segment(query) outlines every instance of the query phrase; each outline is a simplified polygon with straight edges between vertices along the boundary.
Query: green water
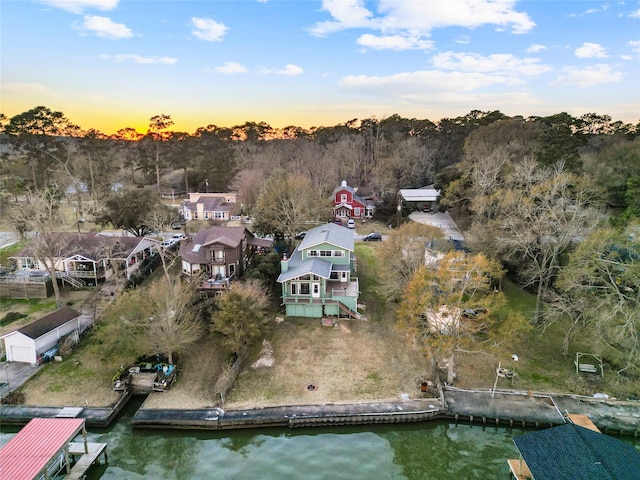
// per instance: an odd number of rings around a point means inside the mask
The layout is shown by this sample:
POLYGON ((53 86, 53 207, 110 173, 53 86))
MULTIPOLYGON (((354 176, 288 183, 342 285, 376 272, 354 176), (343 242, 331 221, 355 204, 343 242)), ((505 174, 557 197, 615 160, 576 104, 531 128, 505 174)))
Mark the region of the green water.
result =
MULTIPOLYGON (((88 435, 89 441, 107 443, 109 464, 91 469, 88 480, 125 479, 227 479, 304 480, 325 479, 345 480, 364 479, 454 479, 458 480, 510 478, 506 458, 518 458, 511 438, 528 432, 523 429, 437 422, 428 422, 387 426, 374 425, 357 427, 301 429, 259 429, 218 432, 149 430, 131 429, 129 421, 137 405, 129 405, 117 423, 108 429, 91 430, 88 435)), ((0 443, 5 443, 18 429, 4 429, 0 443)), ((632 443, 640 450, 640 441, 626 438, 632 443)))

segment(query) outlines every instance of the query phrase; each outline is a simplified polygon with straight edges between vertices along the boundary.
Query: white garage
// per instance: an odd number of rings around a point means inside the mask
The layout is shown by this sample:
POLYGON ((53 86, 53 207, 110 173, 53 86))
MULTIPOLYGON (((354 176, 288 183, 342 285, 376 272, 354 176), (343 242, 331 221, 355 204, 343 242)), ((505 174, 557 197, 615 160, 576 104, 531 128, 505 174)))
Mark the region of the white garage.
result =
POLYGON ((75 331, 80 332, 82 327, 80 319, 81 314, 75 310, 65 307, 49 314, 17 330, 0 337, 4 342, 7 357, 7 361, 23 362, 34 364, 38 363, 41 354, 56 346, 60 339, 75 331))

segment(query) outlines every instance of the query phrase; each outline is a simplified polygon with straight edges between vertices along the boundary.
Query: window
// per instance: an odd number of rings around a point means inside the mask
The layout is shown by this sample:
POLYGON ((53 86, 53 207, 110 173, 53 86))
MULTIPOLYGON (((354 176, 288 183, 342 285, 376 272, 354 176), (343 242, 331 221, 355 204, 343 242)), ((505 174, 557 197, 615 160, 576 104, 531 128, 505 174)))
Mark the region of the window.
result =
POLYGON ((309 295, 310 293, 310 284, 308 283, 300 283, 300 295, 309 295))
POLYGON ((346 193, 342 193, 344 194, 341 194, 341 201, 342 203, 346 203, 348 198, 346 193))
POLYGON ((295 283, 291 283, 291 295, 297 295, 297 284, 295 283))
POLYGON ((310 250, 309 252, 308 250, 308 256, 313 257, 318 256, 318 251, 314 250, 310 250))
POLYGON ((359 217, 361 214, 361 209, 359 207, 355 207, 354 210, 354 216, 359 217))
POLYGON ((209 218, 209 212, 204 212, 204 218, 207 219, 209 218))
POLYGON ((321 250, 320 252, 320 256, 323 257, 331 257, 332 255, 332 251, 330 250, 321 250))
POLYGON ((344 254, 345 252, 341 250, 337 250, 332 252, 335 257, 344 257, 344 254))
POLYGON ((228 267, 229 272, 229 276, 232 277, 234 275, 235 271, 235 264, 229 264, 228 267))
POLYGON ((331 272, 330 276, 330 280, 339 280, 339 273, 337 272, 331 272))

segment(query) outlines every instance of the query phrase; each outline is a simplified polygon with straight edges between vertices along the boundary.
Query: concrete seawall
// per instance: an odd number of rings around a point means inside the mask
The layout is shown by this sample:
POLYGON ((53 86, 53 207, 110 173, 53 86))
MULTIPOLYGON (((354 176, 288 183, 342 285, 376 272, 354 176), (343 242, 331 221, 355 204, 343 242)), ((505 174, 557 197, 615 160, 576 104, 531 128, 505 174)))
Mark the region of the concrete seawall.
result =
MULTIPOLYGON (((303 405, 268 407, 252 409, 223 411, 215 407, 189 410, 140 408, 131 419, 132 426, 138 428, 223 430, 247 428, 276 427, 294 428, 316 426, 330 426, 418 422, 441 419, 482 424, 540 427, 559 425, 566 421, 564 417, 567 413, 580 413, 588 415, 597 427, 605 433, 636 437, 640 436, 640 402, 564 395, 512 391, 462 390, 448 387, 443 391, 444 403, 438 398, 415 399, 393 402, 372 402, 347 404, 303 405)), ((0 410, 0 422, 7 424, 25 424, 33 417, 55 417, 63 407, 36 407, 1 405, 0 410)), ((112 423, 131 396, 125 394, 112 408, 85 408, 78 417, 85 418, 88 427, 105 427, 112 423)))

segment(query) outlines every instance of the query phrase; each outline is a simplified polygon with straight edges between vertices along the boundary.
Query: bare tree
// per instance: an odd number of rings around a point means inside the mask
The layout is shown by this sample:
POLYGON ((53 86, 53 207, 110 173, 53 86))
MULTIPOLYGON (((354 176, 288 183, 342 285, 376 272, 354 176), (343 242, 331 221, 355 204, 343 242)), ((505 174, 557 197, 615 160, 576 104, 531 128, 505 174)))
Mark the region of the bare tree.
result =
POLYGON ((50 189, 40 192, 26 192, 26 202, 12 205, 9 211, 8 217, 14 229, 23 237, 30 231, 33 235, 28 246, 32 254, 50 275, 57 305, 61 307, 61 297, 56 275, 56 266, 68 248, 68 236, 61 232, 64 228, 64 222, 59 210, 59 201, 54 191, 50 189))
POLYGON ((144 342, 148 349, 153 352, 160 352, 166 355, 170 364, 173 364, 173 354, 182 352, 203 335, 204 329, 203 324, 197 316, 196 311, 192 306, 195 296, 192 282, 191 284, 177 280, 170 285, 160 282, 153 283, 147 291, 147 297, 150 307, 147 329, 144 342))

